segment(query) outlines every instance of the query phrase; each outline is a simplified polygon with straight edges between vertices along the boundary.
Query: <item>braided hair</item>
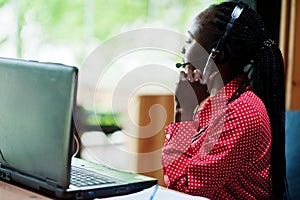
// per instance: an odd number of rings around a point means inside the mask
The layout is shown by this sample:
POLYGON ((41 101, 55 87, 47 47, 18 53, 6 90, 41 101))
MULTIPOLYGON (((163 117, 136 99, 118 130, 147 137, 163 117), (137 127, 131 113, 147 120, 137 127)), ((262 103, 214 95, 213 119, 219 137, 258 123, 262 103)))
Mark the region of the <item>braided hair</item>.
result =
POLYGON ((272 179, 272 186, 271 197, 275 199, 287 199, 287 193, 286 171, 285 152, 285 106, 284 71, 282 55, 279 49, 270 38, 268 31, 261 17, 252 9, 247 5, 243 3, 231 2, 225 2, 210 7, 215 16, 210 24, 212 30, 212 34, 215 34, 215 38, 219 38, 222 34, 228 21, 230 20, 232 11, 238 4, 244 7, 242 14, 236 21, 229 34, 225 43, 231 47, 232 55, 236 61, 235 65, 242 70, 246 64, 251 64, 253 71, 248 83, 240 86, 238 93, 242 93, 243 91, 251 81, 252 88, 254 92, 265 104, 270 120, 272 136, 271 155, 271 166, 270 171, 272 179))

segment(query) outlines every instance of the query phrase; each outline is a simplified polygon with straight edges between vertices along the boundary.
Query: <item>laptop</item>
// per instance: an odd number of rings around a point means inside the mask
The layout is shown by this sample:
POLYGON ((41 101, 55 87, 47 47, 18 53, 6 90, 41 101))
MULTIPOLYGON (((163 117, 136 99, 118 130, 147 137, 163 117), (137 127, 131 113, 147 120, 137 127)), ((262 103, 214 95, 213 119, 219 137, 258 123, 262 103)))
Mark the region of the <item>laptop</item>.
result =
POLYGON ((23 186, 48 196, 61 199, 90 199, 100 197, 106 197, 127 194, 139 191, 157 184, 157 179, 133 173, 116 170, 104 165, 87 161, 73 156, 73 146, 74 134, 73 109, 76 103, 76 95, 78 70, 76 67, 55 63, 46 63, 7 58, 0 58, 0 170, 0 180, 23 186), (76 179, 75 175, 79 175, 76 179))

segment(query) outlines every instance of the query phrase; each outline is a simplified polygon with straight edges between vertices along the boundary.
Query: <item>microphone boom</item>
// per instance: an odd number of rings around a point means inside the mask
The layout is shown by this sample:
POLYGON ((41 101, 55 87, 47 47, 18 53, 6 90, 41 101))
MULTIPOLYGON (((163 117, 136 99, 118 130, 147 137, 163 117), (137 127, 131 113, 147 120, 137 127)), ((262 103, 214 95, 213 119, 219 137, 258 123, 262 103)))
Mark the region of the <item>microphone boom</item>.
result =
POLYGON ((176 67, 178 68, 183 67, 186 65, 190 64, 190 62, 186 62, 188 63, 176 63, 176 67))

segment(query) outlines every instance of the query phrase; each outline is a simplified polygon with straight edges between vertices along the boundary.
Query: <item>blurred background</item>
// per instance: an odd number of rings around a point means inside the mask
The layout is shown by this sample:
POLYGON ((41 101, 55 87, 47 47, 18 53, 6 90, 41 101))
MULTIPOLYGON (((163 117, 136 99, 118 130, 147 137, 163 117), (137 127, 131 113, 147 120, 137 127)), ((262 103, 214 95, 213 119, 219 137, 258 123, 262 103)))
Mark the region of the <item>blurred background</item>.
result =
POLYGON ((100 44, 113 36, 125 31, 146 27, 167 28, 184 33, 188 21, 196 14, 212 3, 222 1, 202 0, 178 0, 174 1, 168 0, 161 1, 155 0, 141 0, 137 1, 125 0, 113 0, 109 1, 103 0, 53 0, 49 1, 31 0, 0 0, 0 11, 1 15, 0 24, 1 29, 0 36, 0 55, 4 57, 13 57, 45 61, 60 62, 80 67, 86 56, 100 44))
MULTIPOLYGON (((178 0, 174 1, 168 0, 139 0, 135 1, 127 0, 113 0, 109 1, 103 0, 53 0, 49 1, 31 0, 0 0, 0 14, 1 12, 0 25, 1 29, 0 36, 0 56, 48 62, 56 62, 70 65, 74 65, 81 69, 91 53, 100 45, 114 37, 128 31, 144 28, 159 28, 168 29, 186 35, 186 29, 192 18, 210 4, 222 2, 222 0, 178 0)), ((126 74, 147 63, 152 65, 154 60, 156 64, 162 64, 171 68, 175 71, 174 63, 182 60, 179 55, 173 55, 162 52, 154 51, 142 51, 132 53, 123 59, 119 59, 109 67, 110 72, 106 73, 101 84, 97 86, 97 90, 102 90, 102 97, 110 93, 116 86, 117 82, 111 79, 119 80, 126 74)), ((118 50, 120 44, 116 44, 112 41, 105 50, 111 55, 118 50)), ((174 73, 168 77, 167 88, 173 88, 178 76, 174 73)), ((95 106, 104 112, 110 112, 111 106, 106 105, 103 101, 95 106)), ((79 98, 78 102, 88 109, 92 109, 91 105, 87 105, 86 100, 79 98)), ((185 39, 177 42, 178 47, 177 52, 179 54, 185 39)), ((160 76, 162 81, 167 74, 159 73, 155 76, 160 76)), ((137 74, 140 80, 148 74, 141 74, 137 74)), ((158 87, 158 90, 162 89, 164 94, 172 92, 158 87)), ((92 68, 87 76, 93 76, 94 72, 92 68)), ((83 90, 88 89, 95 90, 94 86, 89 86, 83 90)), ((107 102, 111 100, 103 97, 99 99, 107 102)), ((108 56, 101 55, 103 60, 108 56)), ((84 91, 80 95, 85 95, 84 91)), ((151 91, 148 87, 147 92, 151 91)))

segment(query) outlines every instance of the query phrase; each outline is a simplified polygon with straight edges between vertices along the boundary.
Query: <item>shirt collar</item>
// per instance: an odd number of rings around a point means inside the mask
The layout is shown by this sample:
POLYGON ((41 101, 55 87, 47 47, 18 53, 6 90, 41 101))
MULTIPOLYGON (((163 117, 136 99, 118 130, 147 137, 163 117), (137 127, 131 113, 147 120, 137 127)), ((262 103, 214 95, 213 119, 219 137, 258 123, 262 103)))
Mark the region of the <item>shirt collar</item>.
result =
POLYGON ((238 89, 242 81, 245 74, 241 74, 243 75, 240 75, 228 83, 213 96, 210 96, 208 100, 204 105, 207 104, 211 104, 212 114, 217 113, 227 105, 229 100, 234 94, 238 89))

